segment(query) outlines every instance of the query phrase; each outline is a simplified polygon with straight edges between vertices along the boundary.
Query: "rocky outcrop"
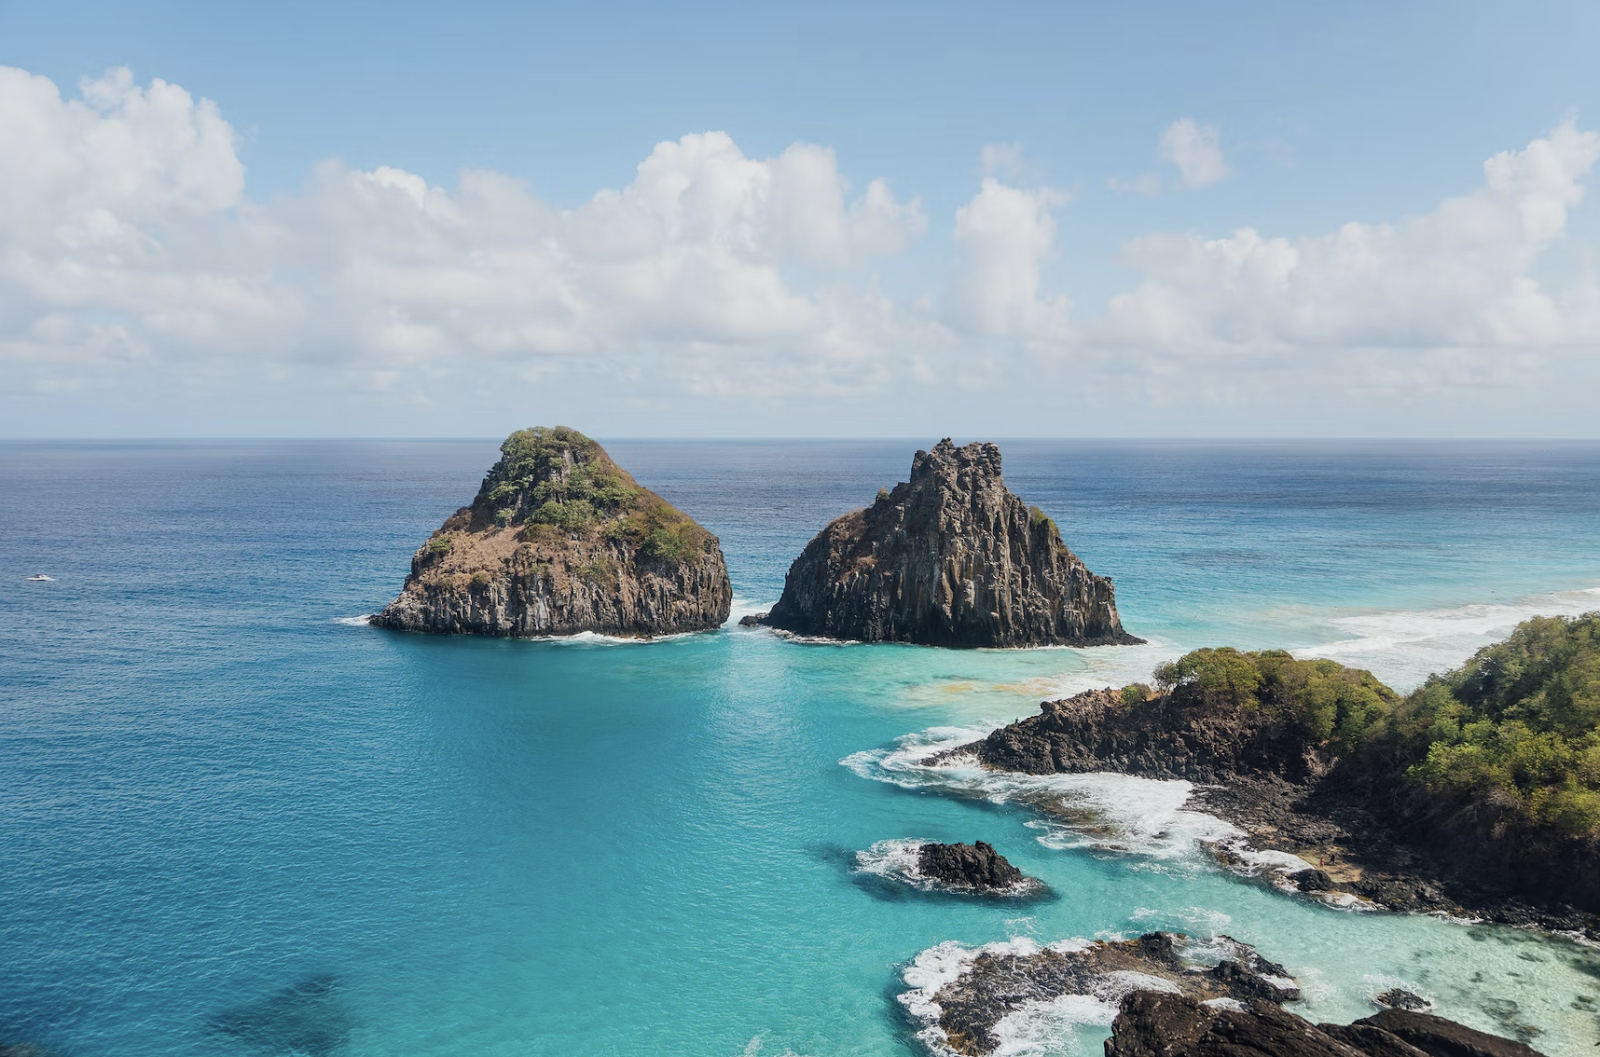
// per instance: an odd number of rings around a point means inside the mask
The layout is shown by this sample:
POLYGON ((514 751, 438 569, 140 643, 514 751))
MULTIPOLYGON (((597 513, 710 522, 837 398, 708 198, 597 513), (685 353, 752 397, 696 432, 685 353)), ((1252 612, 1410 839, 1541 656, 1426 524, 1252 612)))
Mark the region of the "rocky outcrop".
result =
POLYGON ((918 870, 924 877, 938 881, 946 887, 991 892, 1013 889, 1024 884, 1025 875, 986 842, 979 841, 974 844, 951 844, 927 843, 918 850, 918 870))
POLYGON ((1313 1024, 1270 1001, 1256 1000, 1241 1008, 1205 1004, 1186 994, 1161 993, 1145 990, 1124 997, 1105 1048, 1106 1057, 1369 1057, 1541 1057, 1525 1044, 1471 1029, 1446 1019, 1421 1013, 1391 1009, 1349 1025, 1313 1024))
POLYGON ((1240 1004, 1261 998, 1273 1003, 1298 999, 1298 988, 1282 967, 1265 960, 1251 947, 1223 936, 1205 946, 1222 949, 1224 957, 1210 964, 1187 957, 1191 944, 1186 936, 1156 931, 1128 941, 1097 941, 1063 949, 1055 945, 1027 953, 985 950, 977 954, 956 978, 940 987, 926 1008, 937 1011, 937 1030, 942 1044, 955 1052, 978 1057, 992 1052, 1000 1041, 995 1028, 1006 1015, 1069 995, 1082 995, 1113 1003, 1130 993, 1149 990, 1172 992, 1199 1002, 1226 999, 1240 1004))
POLYGON ((1222 863, 1250 874, 1260 870, 1249 853, 1256 850, 1286 851, 1307 860, 1302 870, 1274 866, 1262 876, 1282 889, 1333 902, 1354 897, 1396 911, 1444 913, 1600 936, 1600 918, 1565 892, 1549 899, 1546 877, 1565 865, 1556 855, 1528 857, 1551 868, 1517 874, 1485 870, 1485 857, 1470 854, 1486 844, 1468 834, 1441 852, 1441 826, 1409 827, 1408 818, 1430 818, 1411 803, 1425 796, 1402 783, 1403 771, 1380 775, 1368 752, 1337 754, 1336 743, 1315 737, 1294 712, 1263 699, 1242 707, 1235 701, 1185 686, 1159 694, 1137 687, 1086 691, 1070 699, 1042 702, 1040 713, 994 731, 981 740, 941 754, 934 759, 976 758, 990 769, 1034 774, 1111 772, 1194 782, 1193 805, 1223 818, 1244 830, 1246 837, 1211 849, 1222 863))
POLYGON ((558 636, 585 632, 642 637, 719 628, 727 618, 731 604, 731 587, 718 539, 618 467, 598 444, 574 430, 557 427, 519 431, 507 439, 472 505, 458 511, 418 549, 400 596, 372 620, 375 624, 400 630, 516 637, 558 636))
POLYGON ((958 448, 948 439, 914 457, 910 480, 882 491, 871 506, 836 519, 808 544, 789 571, 780 600, 762 620, 769 626, 809 636, 961 647, 1013 647, 1141 642, 1124 631, 1118 616, 1111 579, 1096 576, 1063 544, 1055 523, 1036 508, 1031 510, 1003 484, 999 447, 979 442, 958 448))
POLYGON ((1318 748, 1288 716, 1265 708, 1247 710, 1193 696, 1169 694, 1134 700, 1125 699, 1122 693, 1108 688, 1083 693, 1069 699, 1042 702, 1040 714, 999 729, 969 748, 993 769, 1039 774, 1111 771, 1160 779, 1181 779, 1208 784, 1240 777, 1274 777, 1297 783, 1326 770, 1328 761, 1319 757, 1318 748))

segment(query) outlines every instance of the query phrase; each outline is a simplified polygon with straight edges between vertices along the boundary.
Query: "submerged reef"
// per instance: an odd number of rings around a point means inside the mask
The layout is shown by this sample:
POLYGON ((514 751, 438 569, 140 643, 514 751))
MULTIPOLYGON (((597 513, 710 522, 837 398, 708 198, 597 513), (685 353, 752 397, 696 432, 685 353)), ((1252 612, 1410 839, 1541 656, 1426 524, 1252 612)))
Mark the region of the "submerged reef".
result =
POLYGON ((637 638, 719 628, 728 617, 733 593, 718 539, 661 497, 640 485, 593 440, 564 426, 515 432, 501 445, 502 458, 489 470, 472 505, 459 510, 417 550, 400 596, 371 621, 397 630, 515 637, 559 636, 587 632, 637 638))
POLYGON ((881 491, 873 505, 835 519, 804 548, 789 570, 780 599, 759 622, 797 634, 846 640, 899 642, 952 647, 1013 647, 1139 643, 1121 627, 1111 579, 1094 575, 1064 544, 1055 523, 1036 508, 1029 508, 1003 484, 999 447, 991 443, 974 443, 958 448, 946 437, 930 451, 916 452, 909 481, 881 491))

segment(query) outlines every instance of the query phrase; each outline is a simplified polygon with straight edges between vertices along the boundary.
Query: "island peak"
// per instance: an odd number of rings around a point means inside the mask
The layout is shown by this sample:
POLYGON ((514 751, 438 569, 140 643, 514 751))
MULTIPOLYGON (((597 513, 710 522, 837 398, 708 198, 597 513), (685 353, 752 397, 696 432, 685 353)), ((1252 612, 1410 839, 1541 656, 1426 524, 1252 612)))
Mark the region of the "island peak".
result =
POLYGON ((618 466, 598 443, 574 429, 558 426, 526 429, 511 434, 501 445, 501 458, 489 469, 472 504, 457 511, 417 551, 401 595, 372 621, 399 630, 538 638, 586 632, 641 637, 717 628, 726 620, 731 603, 731 588, 718 538, 618 466))
POLYGON ((999 447, 980 441, 958 447, 947 437, 930 450, 915 452, 909 481, 881 490, 871 506, 838 517, 811 541, 790 568, 780 600, 760 622, 793 633, 839 639, 966 647, 1123 644, 1142 642, 1124 631, 1116 610, 1112 580, 1094 575, 1065 545, 1053 520, 1005 488, 999 447))

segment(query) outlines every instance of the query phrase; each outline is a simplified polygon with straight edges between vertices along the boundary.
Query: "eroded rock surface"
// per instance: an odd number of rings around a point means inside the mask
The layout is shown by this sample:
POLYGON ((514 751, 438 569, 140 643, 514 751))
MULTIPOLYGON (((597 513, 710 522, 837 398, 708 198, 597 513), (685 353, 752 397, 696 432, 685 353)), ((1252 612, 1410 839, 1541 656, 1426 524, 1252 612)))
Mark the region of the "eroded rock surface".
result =
POLYGON ((995 1027, 1010 1013, 1069 995, 1082 995, 1113 1003, 1137 991, 1168 992, 1198 1001, 1228 999, 1243 1003, 1262 998, 1275 1002, 1297 1000, 1300 991, 1282 967, 1265 960, 1250 946, 1222 937, 1209 946, 1220 945, 1227 957, 1210 964, 1187 957, 1188 938, 1173 933, 1155 932, 1128 941, 1096 941, 1077 949, 1046 948, 1026 954, 981 951, 957 978, 939 989, 932 1000, 939 1010, 937 1027, 947 1048, 976 1057, 993 1052, 1000 1040, 995 1027))
POLYGON ((1017 887, 1024 882, 1026 876, 986 842, 978 841, 973 844, 924 844, 918 851, 918 869, 923 876, 940 882, 947 887, 980 891, 1001 891, 1017 887))
POLYGON ((1187 994, 1136 991, 1124 998, 1105 1047, 1106 1057, 1433 1057, 1540 1057, 1539 1053, 1522 1043, 1471 1029, 1446 1019, 1421 1013, 1390 1010, 1349 1025, 1313 1024, 1267 1000, 1252 1000, 1244 1009, 1204 1004, 1187 994))
POLYGON ((1110 578, 1096 576, 1065 546, 1053 521, 1025 504, 1003 484, 1000 449, 990 442, 957 447, 948 439, 914 457, 910 480, 882 491, 871 506, 836 519, 811 541, 790 568, 780 600, 762 620, 766 625, 804 635, 863 641, 889 641, 960 647, 1018 647, 1056 644, 1079 645, 1140 642, 1121 628, 1110 578))
POLYGON ((598 444, 574 430, 558 427, 519 431, 502 444, 502 458, 489 471, 472 505, 459 510, 417 550, 400 596, 372 621, 397 630, 517 637, 569 635, 582 632, 641 637, 720 628, 731 607, 731 587, 718 539, 618 467, 598 444))
MULTIPOLYGON (((1253 872, 1251 852, 1287 852, 1306 860, 1300 869, 1278 867, 1268 875, 1278 887, 1331 901, 1357 899, 1402 912, 1434 912, 1600 935, 1596 914, 1502 884, 1488 885, 1469 855, 1443 856, 1394 824, 1407 814, 1399 783, 1375 781, 1370 769, 1333 755, 1331 744, 1308 733, 1292 714, 1267 702, 1248 708, 1182 686, 1168 693, 1095 690, 1040 705, 1040 713, 994 731, 979 741, 937 755, 934 760, 971 756, 994 770, 1036 774, 1113 772, 1158 779, 1185 779, 1196 785, 1191 806, 1226 819, 1245 832, 1243 841, 1219 844, 1211 850, 1225 866, 1253 872)), ((1529 886, 1538 879, 1538 871, 1526 871, 1529 886)))

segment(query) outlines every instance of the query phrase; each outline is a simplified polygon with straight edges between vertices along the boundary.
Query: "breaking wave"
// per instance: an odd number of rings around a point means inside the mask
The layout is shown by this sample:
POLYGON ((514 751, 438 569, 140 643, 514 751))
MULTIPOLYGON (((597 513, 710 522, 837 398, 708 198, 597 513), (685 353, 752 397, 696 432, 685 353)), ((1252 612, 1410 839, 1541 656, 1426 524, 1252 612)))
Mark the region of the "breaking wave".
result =
POLYGON ((1039 842, 1051 848, 1083 848, 1168 859, 1192 856, 1198 844, 1243 837, 1242 831, 1215 816, 1185 808, 1193 787, 1188 781, 1151 779, 1111 773, 1038 776, 988 770, 971 757, 954 757, 930 763, 930 757, 982 738, 988 731, 951 727, 938 727, 901 737, 892 748, 858 752, 839 761, 859 776, 907 788, 985 800, 994 803, 1016 803, 1038 810, 1045 816, 1029 824, 1041 832, 1039 842))
POLYGON ((1334 618, 1330 623, 1347 637, 1326 643, 1294 649, 1295 656, 1329 658, 1351 666, 1368 669, 1398 689, 1409 689, 1421 684, 1429 674, 1457 668, 1481 648, 1506 638, 1517 624, 1535 616, 1574 616, 1600 609, 1600 586, 1528 597, 1511 603, 1479 603, 1450 608, 1369 613, 1334 618))

